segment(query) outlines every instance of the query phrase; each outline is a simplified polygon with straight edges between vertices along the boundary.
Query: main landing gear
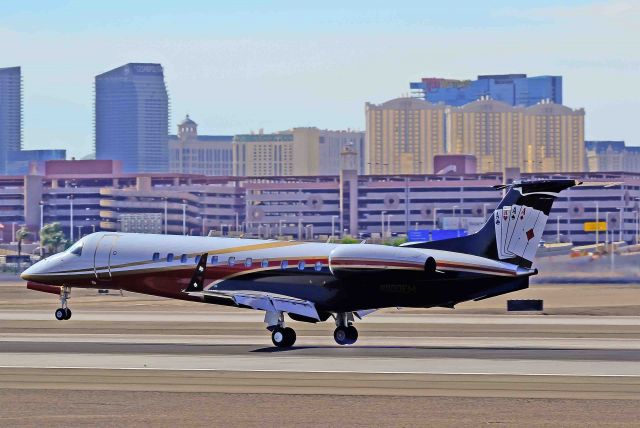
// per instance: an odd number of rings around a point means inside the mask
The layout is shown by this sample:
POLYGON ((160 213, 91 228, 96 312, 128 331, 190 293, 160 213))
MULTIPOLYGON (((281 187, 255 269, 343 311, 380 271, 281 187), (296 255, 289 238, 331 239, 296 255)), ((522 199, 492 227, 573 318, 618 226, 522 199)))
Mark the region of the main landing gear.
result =
POLYGON ((55 311, 55 318, 60 321, 65 320, 69 320, 72 315, 72 311, 68 307, 68 300, 70 297, 70 287, 66 286, 62 286, 60 289, 60 299, 61 307, 55 311))
POLYGON ((291 328, 285 326, 284 315, 282 312, 265 312, 265 323, 267 323, 267 329, 271 331, 272 343, 279 348, 288 348, 294 345, 296 338, 296 332, 291 328))
POLYGON ((346 313, 336 313, 336 324, 337 326, 334 332, 334 338, 336 342, 340 345, 349 345, 353 344, 357 341, 358 337, 358 333, 357 329, 353 325, 353 314, 350 312, 346 313))

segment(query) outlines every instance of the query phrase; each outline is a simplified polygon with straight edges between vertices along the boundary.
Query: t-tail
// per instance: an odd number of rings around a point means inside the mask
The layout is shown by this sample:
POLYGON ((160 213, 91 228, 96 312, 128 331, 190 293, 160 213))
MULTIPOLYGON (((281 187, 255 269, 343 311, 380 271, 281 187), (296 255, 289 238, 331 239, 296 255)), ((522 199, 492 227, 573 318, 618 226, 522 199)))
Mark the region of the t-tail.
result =
POLYGON ((403 244, 407 247, 433 249, 459 252, 512 263, 527 268, 531 267, 553 203, 561 191, 581 183, 574 180, 559 179, 557 180, 524 181, 506 185, 494 186, 497 190, 508 189, 507 193, 495 210, 492 216, 478 232, 468 236, 437 241, 403 244))

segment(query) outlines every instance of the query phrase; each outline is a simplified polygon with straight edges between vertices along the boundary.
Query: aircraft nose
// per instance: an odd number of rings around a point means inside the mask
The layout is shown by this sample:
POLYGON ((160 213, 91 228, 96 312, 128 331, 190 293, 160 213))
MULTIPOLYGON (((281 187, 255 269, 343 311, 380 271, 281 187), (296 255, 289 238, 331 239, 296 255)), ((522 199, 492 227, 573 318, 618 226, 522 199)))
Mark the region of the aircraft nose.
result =
POLYGON ((32 280, 36 276, 42 272, 42 267, 41 262, 37 262, 37 263, 31 266, 21 273, 20 277, 24 280, 32 280))

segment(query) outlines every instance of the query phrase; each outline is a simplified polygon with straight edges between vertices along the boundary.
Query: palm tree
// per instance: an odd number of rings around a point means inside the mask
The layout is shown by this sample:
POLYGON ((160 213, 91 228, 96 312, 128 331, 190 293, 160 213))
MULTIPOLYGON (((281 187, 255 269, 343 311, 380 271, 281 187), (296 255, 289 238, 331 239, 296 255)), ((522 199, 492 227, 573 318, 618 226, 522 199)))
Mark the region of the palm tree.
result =
POLYGON ((47 253, 51 254, 55 253, 59 251, 61 247, 65 247, 67 242, 66 238, 62 229, 59 223, 55 222, 44 225, 41 230, 41 245, 47 249, 47 253))
POLYGON ((18 252, 18 271, 20 271, 21 265, 22 246, 23 240, 30 236, 32 234, 31 233, 26 226, 21 226, 16 232, 15 238, 18 244, 17 248, 18 252))

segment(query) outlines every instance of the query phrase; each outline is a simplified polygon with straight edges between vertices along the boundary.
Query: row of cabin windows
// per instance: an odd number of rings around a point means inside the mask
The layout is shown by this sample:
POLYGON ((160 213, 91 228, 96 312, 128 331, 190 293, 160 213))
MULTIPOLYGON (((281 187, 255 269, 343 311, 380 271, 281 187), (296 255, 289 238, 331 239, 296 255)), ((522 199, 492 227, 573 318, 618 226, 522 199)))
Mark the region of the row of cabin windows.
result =
MULTIPOLYGON (((227 264, 230 266, 235 266, 236 262, 236 258, 232 256, 227 259, 227 264)), ((253 258, 246 258, 243 264, 247 267, 251 267, 253 264, 253 258)), ((270 265, 268 259, 264 259, 260 262, 261 268, 266 268, 270 265)), ((306 265, 304 261, 298 261, 297 266, 298 270, 304 270, 306 265)), ((314 265, 315 271, 320 271, 323 267, 322 262, 318 261, 314 265)), ((155 262, 160 261, 160 253, 158 252, 153 253, 152 260, 155 262)), ((168 253, 166 259, 167 262, 174 262, 174 253, 168 253)), ((182 254, 180 257, 180 263, 187 263, 188 259, 187 254, 182 254)), ((288 260, 282 260, 279 266, 283 269, 288 268, 288 260)), ((210 264, 218 264, 218 256, 211 256, 210 264)), ((201 256, 197 255, 194 259, 195 264, 199 264, 201 256)))

